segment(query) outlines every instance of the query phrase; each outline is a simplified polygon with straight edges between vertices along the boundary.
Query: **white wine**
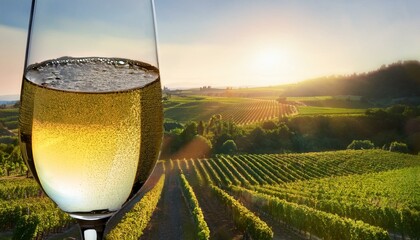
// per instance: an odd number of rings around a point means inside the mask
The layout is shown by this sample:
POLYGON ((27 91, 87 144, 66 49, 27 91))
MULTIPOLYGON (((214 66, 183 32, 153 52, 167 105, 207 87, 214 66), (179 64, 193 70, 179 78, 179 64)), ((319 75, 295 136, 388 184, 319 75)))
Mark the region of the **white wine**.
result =
POLYGON ((137 192, 152 171, 158 156, 162 137, 162 126, 163 116, 161 98, 161 88, 158 70, 154 67, 145 63, 125 59, 97 58, 70 58, 66 57, 29 66, 26 70, 23 82, 20 115, 20 140, 24 156, 33 174, 45 192, 60 208, 76 217, 82 217, 87 214, 100 214, 104 216, 118 209, 137 192))

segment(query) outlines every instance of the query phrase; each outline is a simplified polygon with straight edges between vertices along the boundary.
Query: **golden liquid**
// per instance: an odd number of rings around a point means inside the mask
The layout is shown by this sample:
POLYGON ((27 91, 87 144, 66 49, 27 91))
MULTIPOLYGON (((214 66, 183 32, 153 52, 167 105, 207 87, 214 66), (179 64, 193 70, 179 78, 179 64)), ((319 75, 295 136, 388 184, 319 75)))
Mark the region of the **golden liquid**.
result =
MULTIPOLYGON (((24 151, 24 156, 32 172, 48 196, 64 211, 72 213, 105 213, 118 210, 132 195, 136 193, 152 171, 159 153, 162 135, 162 123, 163 119, 161 99, 161 88, 157 70, 144 86, 127 90, 109 91, 109 88, 102 92, 68 91, 43 86, 30 81, 27 74, 23 82, 21 105, 20 128, 21 144, 24 151)), ((91 72, 84 70, 84 76, 88 79, 91 72)), ((58 84, 58 88, 64 88, 58 84)))

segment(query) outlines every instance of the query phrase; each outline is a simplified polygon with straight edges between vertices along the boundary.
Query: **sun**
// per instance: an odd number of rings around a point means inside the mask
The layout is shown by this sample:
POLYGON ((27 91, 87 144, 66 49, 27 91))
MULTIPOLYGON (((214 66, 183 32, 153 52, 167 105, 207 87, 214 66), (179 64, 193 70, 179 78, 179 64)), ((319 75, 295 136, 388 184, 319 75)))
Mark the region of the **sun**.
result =
POLYGON ((256 53, 255 60, 255 64, 258 69, 262 70, 271 71, 278 70, 277 68, 282 66, 284 59, 284 57, 279 49, 270 48, 268 49, 263 49, 256 53))
POLYGON ((249 72, 253 77, 253 79, 258 79, 258 83, 261 85, 278 85, 287 83, 291 81, 293 76, 294 66, 293 62, 293 58, 287 49, 279 46, 267 46, 260 46, 254 49, 251 60, 251 68, 249 72))

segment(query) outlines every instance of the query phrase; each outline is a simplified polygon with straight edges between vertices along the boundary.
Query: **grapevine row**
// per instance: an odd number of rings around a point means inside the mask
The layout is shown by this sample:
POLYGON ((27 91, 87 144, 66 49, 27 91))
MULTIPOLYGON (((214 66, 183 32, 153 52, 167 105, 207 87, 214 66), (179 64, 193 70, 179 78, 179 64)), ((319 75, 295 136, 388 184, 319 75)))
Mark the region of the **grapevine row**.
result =
POLYGON ((135 204, 133 208, 127 213, 125 215, 119 224, 113 229, 109 233, 106 237, 107 240, 122 239, 139 239, 151 218, 154 211, 160 198, 161 194, 164 185, 165 177, 164 173, 160 178, 156 185, 147 193, 144 196, 139 202, 135 204))
POLYGON ((237 197, 246 199, 262 210, 270 215, 274 220, 281 221, 296 228, 310 233, 324 239, 354 239, 389 240, 388 234, 384 229, 367 224, 361 221, 355 221, 351 219, 340 217, 337 215, 317 210, 306 206, 288 202, 266 194, 262 194, 245 188, 235 186, 231 186, 231 190, 237 197))
POLYGON ((222 200, 222 202, 232 210, 234 221, 238 228, 250 235, 252 239, 266 240, 267 239, 273 239, 273 232, 269 226, 252 212, 245 207, 239 202, 231 196, 221 189, 213 185, 211 185, 212 190, 218 198, 222 200))
POLYGON ((41 238, 53 232, 67 228, 69 224, 73 223, 73 219, 65 213, 58 209, 50 199, 43 197, 39 198, 32 198, 4 201, 0 202, 0 220, 1 230, 8 230, 13 229, 13 239, 30 239, 41 238))
POLYGON ((199 184, 201 187, 204 183, 204 181, 202 175, 198 169, 198 166, 196 164, 194 159, 190 159, 190 160, 192 167, 193 168, 199 184))
POLYGON ((188 201, 188 205, 191 211, 198 231, 197 238, 197 239, 202 240, 210 239, 210 231, 204 218, 204 216, 200 207, 194 191, 185 177, 184 174, 180 174, 180 177, 182 190, 186 200, 188 201))
POLYGON ((291 182, 298 180, 306 180, 326 177, 347 175, 356 173, 360 174, 420 165, 420 161, 419 157, 406 154, 401 154, 393 153, 381 150, 366 150, 364 151, 344 151, 317 153, 295 154, 270 154, 254 155, 250 154, 240 155, 218 155, 213 158, 200 160, 210 178, 214 183, 226 185, 273 185, 291 182), (383 158, 375 157, 380 154, 383 158))
POLYGON ((241 186, 242 185, 246 186, 250 185, 250 182, 235 168, 231 162, 232 161, 227 160, 223 155, 219 155, 218 158, 229 170, 233 176, 232 177, 237 180, 235 181, 237 182, 239 181, 241 186))
POLYGON ((20 179, 18 180, 0 180, 0 200, 9 200, 25 198, 41 196, 42 195, 42 191, 39 186, 34 180, 30 179, 20 179))
POLYGON ((239 104, 234 104, 233 106, 229 106, 226 111, 221 111, 222 118, 227 120, 231 120, 237 124, 242 125, 251 124, 264 121, 269 120, 285 117, 297 114, 298 112, 296 107, 292 105, 281 103, 279 103, 275 100, 254 99, 248 102, 239 104))
POLYGON ((420 238, 420 215, 418 202, 415 198, 417 186, 416 180, 420 173, 420 167, 414 168, 403 169, 380 173, 331 178, 292 183, 280 187, 270 186, 261 187, 255 186, 253 189, 259 192, 280 198, 290 202, 301 204, 324 211, 355 219, 361 220, 367 223, 381 227, 402 235, 408 235, 413 238, 420 238))

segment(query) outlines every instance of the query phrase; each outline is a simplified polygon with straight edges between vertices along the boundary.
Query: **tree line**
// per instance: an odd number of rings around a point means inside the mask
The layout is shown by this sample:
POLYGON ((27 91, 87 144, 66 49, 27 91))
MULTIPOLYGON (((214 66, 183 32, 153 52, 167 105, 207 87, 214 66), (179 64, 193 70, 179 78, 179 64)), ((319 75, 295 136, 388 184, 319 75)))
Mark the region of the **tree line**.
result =
POLYGON ((340 116, 317 115, 309 116, 298 116, 269 121, 249 126, 238 126, 234 122, 222 119, 221 115, 213 115, 208 121, 190 122, 183 124, 173 120, 166 119, 164 123, 165 131, 161 158, 208 157, 214 154, 259 153, 278 153, 327 151, 340 150, 349 148, 354 149, 380 148, 388 150, 417 154, 420 150, 420 143, 418 139, 420 132, 420 106, 394 105, 386 108, 367 109, 365 114, 357 116, 344 115, 340 116))
POLYGON ((344 76, 335 76, 323 77, 311 80, 304 81, 298 84, 289 86, 284 92, 284 96, 319 96, 342 95, 354 95, 361 96, 365 99, 374 100, 392 98, 417 98, 417 103, 420 96, 420 91, 418 79, 420 78, 420 62, 416 61, 401 61, 387 65, 383 65, 377 70, 369 72, 344 76))
MULTIPOLYGON (((420 150, 420 106, 394 105, 387 108, 367 109, 364 115, 354 116, 315 116, 297 116, 268 121, 248 126, 238 126, 234 122, 222 119, 222 116, 218 114, 211 117, 208 121, 190 122, 183 124, 173 120, 166 119, 164 123, 165 130, 161 158, 207 157, 221 153, 227 154, 248 153, 275 153, 308 152, 341 150, 346 148, 359 149, 380 148, 395 151, 417 154, 420 150)), ((9 175, 13 173, 23 174, 27 173, 27 169, 22 158, 17 139, 11 142, 0 143, 0 175, 9 175)))

